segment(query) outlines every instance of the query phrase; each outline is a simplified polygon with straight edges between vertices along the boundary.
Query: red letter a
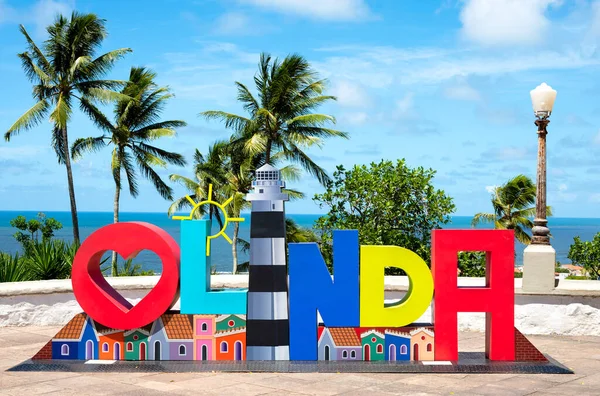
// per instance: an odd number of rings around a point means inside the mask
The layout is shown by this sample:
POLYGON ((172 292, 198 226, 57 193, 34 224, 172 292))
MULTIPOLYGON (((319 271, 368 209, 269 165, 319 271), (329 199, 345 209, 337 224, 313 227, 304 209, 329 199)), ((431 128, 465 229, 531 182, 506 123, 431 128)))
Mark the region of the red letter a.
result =
POLYGON ((486 356, 491 360, 515 361, 514 302, 514 230, 433 230, 432 235, 432 269, 435 289, 434 304, 435 360, 452 361, 458 360, 458 331, 457 316, 458 312, 486 312, 486 356), (457 287, 458 251, 486 251, 486 287, 457 287))

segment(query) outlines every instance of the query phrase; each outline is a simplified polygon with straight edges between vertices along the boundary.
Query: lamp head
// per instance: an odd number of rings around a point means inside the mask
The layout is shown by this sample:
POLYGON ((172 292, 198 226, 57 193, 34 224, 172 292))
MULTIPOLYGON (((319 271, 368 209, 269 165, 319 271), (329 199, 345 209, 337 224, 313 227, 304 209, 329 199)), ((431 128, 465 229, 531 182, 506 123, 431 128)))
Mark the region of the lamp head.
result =
POLYGON ((534 113, 539 119, 545 119, 549 117, 552 112, 553 106, 557 95, 557 91, 553 89, 545 83, 543 83, 530 92, 534 113))

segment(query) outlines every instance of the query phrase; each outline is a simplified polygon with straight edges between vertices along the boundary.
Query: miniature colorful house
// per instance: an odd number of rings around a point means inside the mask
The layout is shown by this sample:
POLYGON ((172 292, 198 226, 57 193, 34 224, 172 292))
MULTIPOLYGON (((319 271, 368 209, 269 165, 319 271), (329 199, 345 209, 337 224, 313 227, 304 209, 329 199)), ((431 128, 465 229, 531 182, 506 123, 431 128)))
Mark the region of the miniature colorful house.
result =
POLYGON ((390 361, 407 361, 411 360, 410 347, 411 349, 411 335, 408 333, 387 329, 385 332, 385 360, 390 361))
POLYGON ((215 343, 214 334, 216 330, 216 315, 193 315, 193 331, 194 353, 194 360, 215 360, 215 343))
POLYGON ((362 360, 362 347, 361 342, 356 332, 353 328, 324 328, 320 335, 318 346, 318 356, 319 360, 362 360))
POLYGON ((430 361, 434 361, 434 336, 433 331, 425 328, 418 328, 410 332, 411 338, 411 360, 430 361))
POLYGON ((113 329, 102 325, 98 323, 95 323, 96 331, 98 335, 98 347, 99 345, 98 358, 101 360, 124 360, 124 355, 123 347, 124 341, 124 332, 121 330, 113 329))
POLYGON ((164 325, 163 329, 165 330, 170 360, 194 360, 194 343, 192 317, 190 315, 172 314, 164 314, 161 318, 164 325))
POLYGON ((83 359, 87 360, 96 358, 98 354, 98 339, 91 320, 86 314, 81 313, 77 315, 66 325, 59 332, 52 340, 52 359, 83 359))
POLYGON ((152 323, 142 328, 128 331, 124 333, 125 353, 125 360, 136 360, 143 361, 148 359, 148 341, 152 328, 152 323))
POLYGON ((169 352, 167 336, 163 325, 162 316, 154 321, 151 332, 150 336, 148 339, 149 349, 148 354, 149 360, 170 360, 170 356, 169 352))
POLYGON ((374 329, 369 329, 371 330, 363 331, 359 330, 362 343, 363 353, 363 359, 366 361, 376 361, 385 360, 385 351, 384 353, 385 338, 384 334, 374 329))

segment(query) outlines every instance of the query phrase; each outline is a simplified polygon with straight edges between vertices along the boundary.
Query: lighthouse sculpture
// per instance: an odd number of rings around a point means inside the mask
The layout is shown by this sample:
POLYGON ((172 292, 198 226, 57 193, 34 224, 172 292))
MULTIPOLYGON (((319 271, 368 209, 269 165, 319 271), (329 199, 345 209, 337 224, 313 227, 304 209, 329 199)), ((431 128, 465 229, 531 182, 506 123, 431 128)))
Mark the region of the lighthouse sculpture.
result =
POLYGON ((253 191, 247 195, 246 199, 252 202, 251 217, 249 275, 249 287, 247 295, 247 326, 246 330, 247 360, 289 360, 289 338, 288 291, 285 240, 285 224, 284 201, 288 201, 288 195, 281 192, 286 185, 280 178, 280 171, 268 163, 256 170, 255 179, 252 183, 253 191))

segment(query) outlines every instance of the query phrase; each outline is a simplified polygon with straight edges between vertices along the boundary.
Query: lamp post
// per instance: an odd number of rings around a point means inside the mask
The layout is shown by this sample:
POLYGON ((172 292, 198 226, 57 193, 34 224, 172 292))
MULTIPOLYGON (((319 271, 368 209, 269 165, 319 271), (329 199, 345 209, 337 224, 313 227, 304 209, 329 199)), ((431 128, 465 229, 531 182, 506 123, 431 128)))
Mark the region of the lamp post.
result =
POLYGON ((534 113, 536 117, 535 125, 537 126, 538 142, 537 172, 536 213, 533 224, 531 244, 525 248, 524 255, 523 290, 533 292, 543 292, 552 290, 555 286, 554 276, 555 266, 555 251, 550 244, 549 231, 547 226, 546 211, 546 145, 547 127, 556 97, 557 92, 545 83, 543 83, 530 92, 534 113))

